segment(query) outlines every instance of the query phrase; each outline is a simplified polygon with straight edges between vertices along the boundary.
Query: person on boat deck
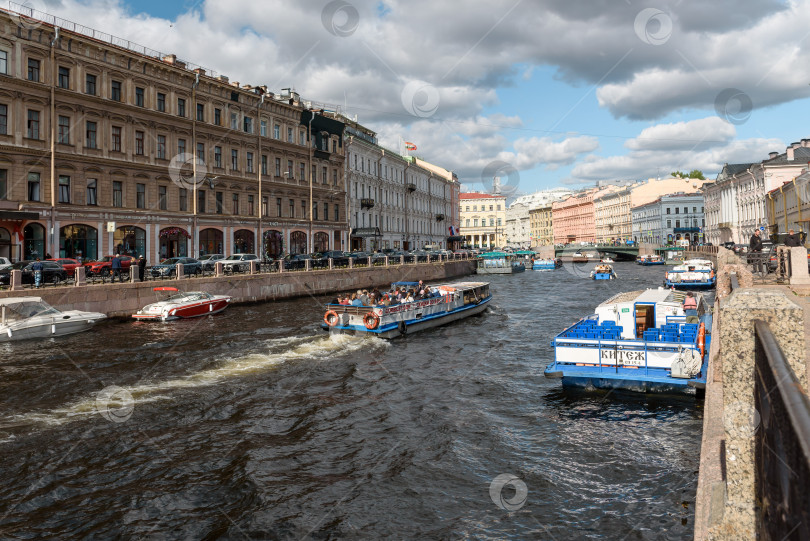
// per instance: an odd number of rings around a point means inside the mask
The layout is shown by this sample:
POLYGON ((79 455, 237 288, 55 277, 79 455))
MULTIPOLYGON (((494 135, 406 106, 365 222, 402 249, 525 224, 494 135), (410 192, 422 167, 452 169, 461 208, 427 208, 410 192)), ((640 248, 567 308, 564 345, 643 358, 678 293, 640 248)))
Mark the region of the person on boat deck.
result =
POLYGON ((697 301, 694 296, 693 292, 688 292, 683 302, 683 306, 684 312, 686 316, 697 316, 697 301))
POLYGON ((345 305, 349 305, 351 304, 351 300, 348 295, 344 295, 340 300, 340 303, 338 304, 345 305))
POLYGON ((403 302, 407 302, 406 303, 414 301, 413 290, 408 290, 407 294, 403 302))
POLYGON ((328 304, 341 304, 341 299, 342 299, 341 295, 338 294, 336 297, 331 300, 328 304))
POLYGON ((351 301, 350 305, 353 306, 363 306, 362 302, 358 297, 356 293, 351 295, 351 301))

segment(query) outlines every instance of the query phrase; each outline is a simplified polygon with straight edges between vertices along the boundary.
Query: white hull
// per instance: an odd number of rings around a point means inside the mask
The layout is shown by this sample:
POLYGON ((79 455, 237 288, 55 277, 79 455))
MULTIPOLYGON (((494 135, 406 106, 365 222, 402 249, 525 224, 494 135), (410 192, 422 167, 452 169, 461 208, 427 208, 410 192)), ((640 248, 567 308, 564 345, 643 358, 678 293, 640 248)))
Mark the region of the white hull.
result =
POLYGON ((67 311, 55 317, 50 316, 34 317, 21 322, 17 322, 5 325, 0 325, 0 342, 7 342, 26 339, 55 337, 78 333, 88 330, 97 322, 105 318, 103 314, 75 311, 67 311))
MULTIPOLYGON (((465 318, 474 315, 479 314, 485 310, 490 299, 488 299, 480 304, 471 307, 461 311, 453 312, 441 317, 423 321, 418 321, 406 323, 405 328, 405 334, 409 334, 428 329, 445 325, 465 318)), ((390 330, 378 333, 376 336, 388 339, 404 335, 398 327, 390 330)))

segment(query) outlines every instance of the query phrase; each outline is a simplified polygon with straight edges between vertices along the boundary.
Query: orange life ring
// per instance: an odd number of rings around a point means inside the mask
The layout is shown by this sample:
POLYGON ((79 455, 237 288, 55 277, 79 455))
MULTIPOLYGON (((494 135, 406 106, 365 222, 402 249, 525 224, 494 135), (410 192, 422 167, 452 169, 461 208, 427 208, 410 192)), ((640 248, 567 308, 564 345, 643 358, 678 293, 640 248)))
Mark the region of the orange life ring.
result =
POLYGON ((375 312, 369 312, 364 316, 363 321, 366 328, 370 330, 376 329, 379 325, 380 319, 375 312))
POLYGON ((705 355, 705 324, 700 322, 699 328, 697 342, 698 347, 701 353, 701 359, 705 355))
POLYGON ((339 315, 333 310, 328 310, 324 316, 324 321, 328 326, 333 327, 338 323, 339 319, 339 315))

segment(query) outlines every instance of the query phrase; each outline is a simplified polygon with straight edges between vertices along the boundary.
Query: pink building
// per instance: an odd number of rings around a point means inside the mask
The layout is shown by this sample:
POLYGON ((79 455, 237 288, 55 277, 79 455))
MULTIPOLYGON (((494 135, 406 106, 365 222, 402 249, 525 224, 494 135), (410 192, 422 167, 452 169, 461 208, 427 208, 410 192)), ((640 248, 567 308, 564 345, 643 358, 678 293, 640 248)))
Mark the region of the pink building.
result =
POLYGON ((554 241, 555 245, 575 242, 596 242, 596 232, 594 200, 621 188, 614 186, 609 186, 603 189, 592 188, 571 196, 564 200, 552 203, 552 222, 554 241))

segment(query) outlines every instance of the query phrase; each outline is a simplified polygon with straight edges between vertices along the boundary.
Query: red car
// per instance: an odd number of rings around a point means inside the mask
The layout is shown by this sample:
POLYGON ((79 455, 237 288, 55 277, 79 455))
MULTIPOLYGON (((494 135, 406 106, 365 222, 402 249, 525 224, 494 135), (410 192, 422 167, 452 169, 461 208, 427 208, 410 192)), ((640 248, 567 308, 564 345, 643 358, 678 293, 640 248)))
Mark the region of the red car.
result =
MULTIPOLYGON (((111 265, 112 267, 112 260, 115 256, 111 255, 109 256, 105 256, 102 260, 94 262, 89 262, 84 264, 87 275, 95 275, 108 276, 112 274, 111 265)), ((121 262, 122 271, 128 272, 131 265, 137 265, 137 258, 127 255, 120 255, 119 258, 121 262)))
POLYGON ((69 276, 73 276, 74 269, 83 265, 77 260, 69 258, 52 258, 47 261, 54 261, 60 265, 67 271, 69 276))

